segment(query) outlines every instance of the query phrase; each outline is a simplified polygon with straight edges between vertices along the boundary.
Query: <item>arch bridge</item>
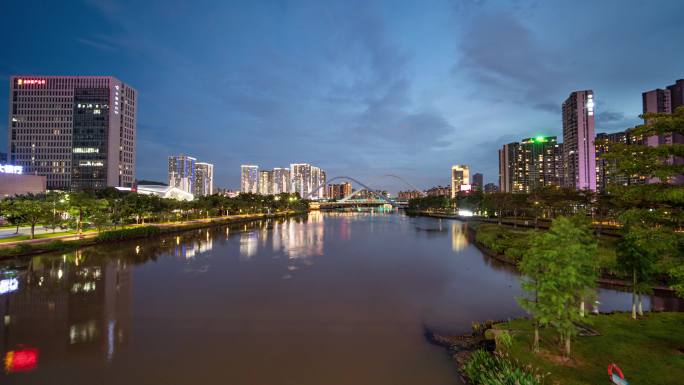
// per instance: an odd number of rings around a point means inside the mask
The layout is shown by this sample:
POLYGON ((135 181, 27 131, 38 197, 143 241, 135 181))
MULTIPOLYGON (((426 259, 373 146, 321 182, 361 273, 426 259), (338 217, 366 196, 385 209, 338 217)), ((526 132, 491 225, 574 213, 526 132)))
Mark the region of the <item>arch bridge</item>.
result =
MULTIPOLYGON (((352 177, 346 176, 336 176, 317 186, 313 189, 305 196, 302 198, 309 199, 315 195, 329 183, 338 180, 345 180, 353 182, 362 187, 363 188, 353 192, 349 195, 336 202, 339 204, 350 203, 357 203, 350 201, 354 196, 365 190, 378 198, 378 202, 384 202, 393 206, 394 207, 398 207, 399 205, 396 201, 378 193, 377 190, 358 180, 352 177)), ((399 180, 412 189, 420 192, 421 195, 425 195, 422 191, 401 177, 393 174, 387 174, 376 179, 378 180, 390 177, 399 180)))

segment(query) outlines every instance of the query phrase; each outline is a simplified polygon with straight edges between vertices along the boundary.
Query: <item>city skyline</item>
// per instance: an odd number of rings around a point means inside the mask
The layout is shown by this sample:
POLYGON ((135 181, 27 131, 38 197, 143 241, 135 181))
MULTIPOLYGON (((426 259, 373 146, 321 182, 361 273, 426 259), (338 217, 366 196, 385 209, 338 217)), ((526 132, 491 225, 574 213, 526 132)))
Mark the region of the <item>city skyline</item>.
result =
MULTIPOLYGON (((677 18, 678 2, 663 2, 656 8, 636 2, 620 2, 621 20, 616 22, 613 10, 618 3, 593 4, 589 7, 520 1, 510 5, 488 2, 436 2, 432 6, 373 4, 359 12, 355 5, 341 2, 323 5, 294 3, 285 6, 215 5, 183 10, 151 3, 135 7, 126 2, 89 1, 52 6, 11 2, 0 25, 5 34, 23 37, 9 41, 0 64, 0 79, 6 82, 12 74, 112 75, 124 80, 139 92, 137 178, 164 180, 164 157, 176 153, 189 153, 216 165, 215 185, 235 188, 239 182, 238 165, 248 162, 276 166, 296 157, 329 170, 329 176, 352 174, 362 180, 393 172, 422 187, 445 184, 444 171, 454 164, 468 163, 491 181, 497 178, 497 148, 522 137, 561 136, 560 105, 571 90, 593 89, 596 94, 596 132, 618 132, 639 123, 642 92, 662 87, 681 77, 683 54, 672 37, 683 34, 684 28, 677 18), (568 19, 549 28, 549 13, 566 13, 568 19), (31 26, 11 16, 22 13, 31 6, 31 26), (584 31, 575 34, 571 20, 582 17, 584 31), (174 23, 188 12, 194 22, 174 23), (210 36, 233 36, 219 44, 210 36), (58 21, 73 28, 53 28, 58 21), (411 25, 405 24, 406 15, 413 15, 411 25), (669 60, 652 60, 667 53, 669 60), (410 27, 412 39, 403 38, 410 27), (162 17, 151 17, 162 9, 162 17)), ((7 95, 0 93, 0 114, 6 115, 7 95)), ((387 180, 385 188, 398 190, 402 187, 387 180)), ((0 148, 7 148, 7 136, 1 135, 0 148)))

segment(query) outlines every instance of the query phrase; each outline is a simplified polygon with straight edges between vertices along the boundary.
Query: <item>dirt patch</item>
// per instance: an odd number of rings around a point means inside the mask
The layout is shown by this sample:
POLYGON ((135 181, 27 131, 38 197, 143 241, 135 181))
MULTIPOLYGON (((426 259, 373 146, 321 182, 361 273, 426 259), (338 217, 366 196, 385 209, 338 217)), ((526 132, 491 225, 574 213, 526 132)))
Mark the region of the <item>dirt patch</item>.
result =
POLYGON ((560 366, 570 367, 574 368, 578 367, 581 363, 577 360, 573 358, 567 358, 554 352, 544 349, 540 349, 539 353, 542 357, 548 361, 560 366))

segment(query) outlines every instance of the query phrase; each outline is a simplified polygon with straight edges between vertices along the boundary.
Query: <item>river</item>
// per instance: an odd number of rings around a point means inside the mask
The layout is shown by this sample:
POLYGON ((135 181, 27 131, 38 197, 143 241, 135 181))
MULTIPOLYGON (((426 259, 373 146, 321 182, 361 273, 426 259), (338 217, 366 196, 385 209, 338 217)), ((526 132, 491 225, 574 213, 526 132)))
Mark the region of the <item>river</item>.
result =
MULTIPOLYGON (((0 346, 4 357, 11 356, 12 364, 0 376, 0 384, 130 384, 333 385, 352 384, 397 385, 458 384, 455 369, 442 349, 426 343, 422 326, 455 333, 468 331, 473 320, 499 320, 523 315, 514 298, 520 294, 518 276, 512 269, 482 255, 467 239, 465 225, 458 221, 390 214, 310 212, 308 216, 195 230, 150 240, 102 245, 62 254, 45 254, 26 259, 0 261, 2 281, 0 300, 0 346)), ((600 289, 600 311, 629 308, 629 293, 600 289)), ((647 298, 645 306, 671 306, 666 298, 647 298)))

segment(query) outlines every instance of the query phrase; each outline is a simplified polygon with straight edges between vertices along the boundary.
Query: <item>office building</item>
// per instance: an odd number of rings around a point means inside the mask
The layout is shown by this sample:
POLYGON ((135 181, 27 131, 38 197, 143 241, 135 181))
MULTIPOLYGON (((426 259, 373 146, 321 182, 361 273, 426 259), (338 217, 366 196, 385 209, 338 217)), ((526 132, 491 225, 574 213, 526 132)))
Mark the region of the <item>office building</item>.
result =
POLYGON ((274 175, 273 171, 269 170, 260 170, 259 173, 258 191, 260 195, 272 195, 274 192, 273 183, 274 185, 274 175))
POLYGON ((189 193, 194 195, 195 187, 196 158, 182 154, 175 156, 168 156, 168 185, 189 193))
POLYGON ((241 165, 241 193, 247 193, 258 194, 258 165, 241 165))
POLYGON ((206 196, 213 195, 214 191, 213 181, 214 173, 214 165, 209 163, 203 162, 195 162, 195 168, 194 193, 192 193, 196 196, 206 196))
POLYGON ((602 133, 597 134, 595 141, 596 155, 596 167, 597 191, 601 193, 606 193, 610 185, 629 185, 629 180, 628 176, 618 172, 617 161, 609 159, 605 159, 604 155, 610 152, 611 145, 616 144, 628 144, 628 136, 624 131, 610 134, 602 133))
POLYGON ((465 165, 453 165, 451 172, 451 196, 452 198, 456 197, 457 193, 461 191, 469 191, 471 187, 470 182, 470 173, 469 166, 465 165))
POLYGON ((479 173, 475 173, 472 177, 472 183, 471 183, 473 191, 482 191, 484 185, 483 174, 479 173))
POLYGON ((8 163, 8 158, 7 153, 1 152, 0 152, 0 163, 4 164, 7 163, 8 163))
POLYGON ((290 170, 287 168, 273 168, 273 194, 288 193, 290 192, 290 170))
POLYGON ((352 191, 352 186, 350 182, 347 182, 339 184, 328 184, 327 189, 326 197, 329 199, 338 200, 351 195, 352 191))
POLYGON ((594 140, 595 136, 595 126, 594 115, 595 103, 593 91, 589 90, 572 92, 562 105, 563 131, 563 145, 564 185, 571 188, 596 190, 596 172, 594 140))
POLYGON ((11 76, 8 122, 8 162, 23 167, 25 174, 46 176, 47 189, 68 189, 101 188, 112 186, 132 186, 135 179, 135 150, 137 93, 133 88, 111 76, 11 76))

